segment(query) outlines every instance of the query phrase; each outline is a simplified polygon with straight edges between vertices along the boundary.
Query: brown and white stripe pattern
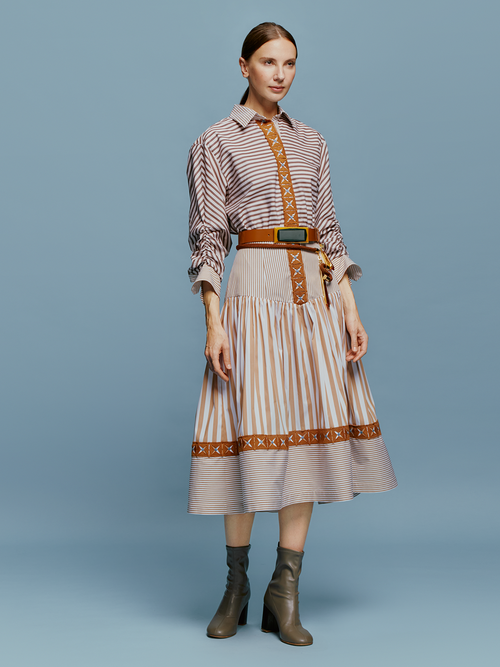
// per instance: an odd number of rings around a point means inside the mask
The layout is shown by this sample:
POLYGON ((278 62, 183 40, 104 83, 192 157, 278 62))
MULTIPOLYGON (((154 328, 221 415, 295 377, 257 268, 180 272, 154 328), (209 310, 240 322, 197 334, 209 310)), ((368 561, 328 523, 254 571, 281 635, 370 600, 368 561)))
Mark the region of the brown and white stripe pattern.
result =
MULTIPOLYGON (((203 280, 211 283, 219 295, 224 268, 224 260, 231 247, 231 235, 246 229, 282 226, 286 225, 279 174, 275 157, 258 123, 264 119, 246 106, 235 105, 230 116, 213 125, 196 140, 190 150, 187 170, 190 195, 189 241, 192 252, 192 264, 188 272, 193 285, 193 291, 197 293, 203 280)), ((287 164, 293 185, 295 206, 300 225, 318 228, 327 254, 334 262, 336 276, 339 281, 347 269, 350 279, 357 280, 361 274, 361 269, 349 259, 335 211, 331 190, 328 151, 325 140, 317 131, 290 117, 281 108, 273 120, 276 133, 286 152, 287 164)))
POLYGON ((341 293, 335 280, 328 288, 331 308, 325 308, 317 255, 304 252, 304 269, 309 289, 309 301, 301 307, 294 305, 286 249, 248 249, 237 252, 229 282, 222 317, 223 325, 229 336, 232 371, 229 383, 224 383, 207 368, 198 407, 193 442, 189 500, 189 512, 205 514, 225 514, 255 511, 275 511, 289 504, 309 501, 328 502, 351 499, 359 493, 389 490, 397 484, 376 416, 372 397, 361 362, 345 364, 346 342, 341 293))

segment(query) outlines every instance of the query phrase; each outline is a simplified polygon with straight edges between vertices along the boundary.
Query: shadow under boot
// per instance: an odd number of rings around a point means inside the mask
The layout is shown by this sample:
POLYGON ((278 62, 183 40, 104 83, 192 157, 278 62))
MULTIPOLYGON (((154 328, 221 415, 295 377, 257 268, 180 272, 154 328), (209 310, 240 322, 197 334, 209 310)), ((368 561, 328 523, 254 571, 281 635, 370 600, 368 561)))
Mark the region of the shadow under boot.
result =
POLYGON ((298 585, 302 562, 303 552, 298 552, 278 546, 276 566, 271 580, 265 593, 262 623, 261 629, 265 632, 277 632, 282 642, 297 646, 304 646, 313 644, 313 639, 310 633, 302 627, 299 616, 298 585))
POLYGON ((217 611, 207 628, 207 636, 214 638, 226 638, 236 635, 237 625, 245 625, 247 621, 248 604, 250 597, 250 586, 247 574, 249 558, 250 545, 242 547, 232 547, 226 546, 228 571, 225 593, 217 611))

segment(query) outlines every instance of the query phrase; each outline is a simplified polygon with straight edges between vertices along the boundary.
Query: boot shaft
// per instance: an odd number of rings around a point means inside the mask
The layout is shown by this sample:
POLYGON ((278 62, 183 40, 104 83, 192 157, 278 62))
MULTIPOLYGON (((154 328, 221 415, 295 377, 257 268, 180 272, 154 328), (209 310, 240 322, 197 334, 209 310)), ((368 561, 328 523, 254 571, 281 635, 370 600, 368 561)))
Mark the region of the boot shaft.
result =
POLYGON ((228 569, 226 588, 235 593, 242 593, 249 590, 249 582, 247 574, 249 563, 249 555, 250 545, 242 547, 232 547, 226 546, 227 554, 226 560, 228 569))
POLYGON ((283 588, 294 595, 298 592, 298 584, 301 571, 302 563, 304 552, 299 552, 277 546, 277 558, 275 567, 270 584, 279 589, 283 588))

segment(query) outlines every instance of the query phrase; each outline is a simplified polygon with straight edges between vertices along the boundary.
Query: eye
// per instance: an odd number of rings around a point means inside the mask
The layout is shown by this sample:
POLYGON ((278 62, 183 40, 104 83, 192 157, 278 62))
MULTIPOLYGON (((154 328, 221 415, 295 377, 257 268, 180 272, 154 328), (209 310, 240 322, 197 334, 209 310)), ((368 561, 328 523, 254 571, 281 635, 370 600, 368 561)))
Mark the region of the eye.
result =
POLYGON ((272 64, 272 60, 268 59, 266 61, 265 59, 265 64, 272 64))

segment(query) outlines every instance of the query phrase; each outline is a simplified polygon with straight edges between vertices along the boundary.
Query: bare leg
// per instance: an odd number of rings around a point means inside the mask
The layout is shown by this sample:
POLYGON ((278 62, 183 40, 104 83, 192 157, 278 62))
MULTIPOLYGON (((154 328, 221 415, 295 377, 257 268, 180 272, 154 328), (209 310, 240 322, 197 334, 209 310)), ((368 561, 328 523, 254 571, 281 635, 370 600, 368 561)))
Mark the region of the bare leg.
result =
POLYGON ((250 543, 250 539, 255 513, 246 513, 242 514, 224 515, 224 525, 225 529, 226 545, 232 547, 237 547, 246 546, 250 543))
POLYGON ((313 508, 313 502, 308 502, 289 505, 283 508, 279 511, 279 526, 280 532, 279 543, 280 547, 296 551, 302 552, 304 548, 313 508))

